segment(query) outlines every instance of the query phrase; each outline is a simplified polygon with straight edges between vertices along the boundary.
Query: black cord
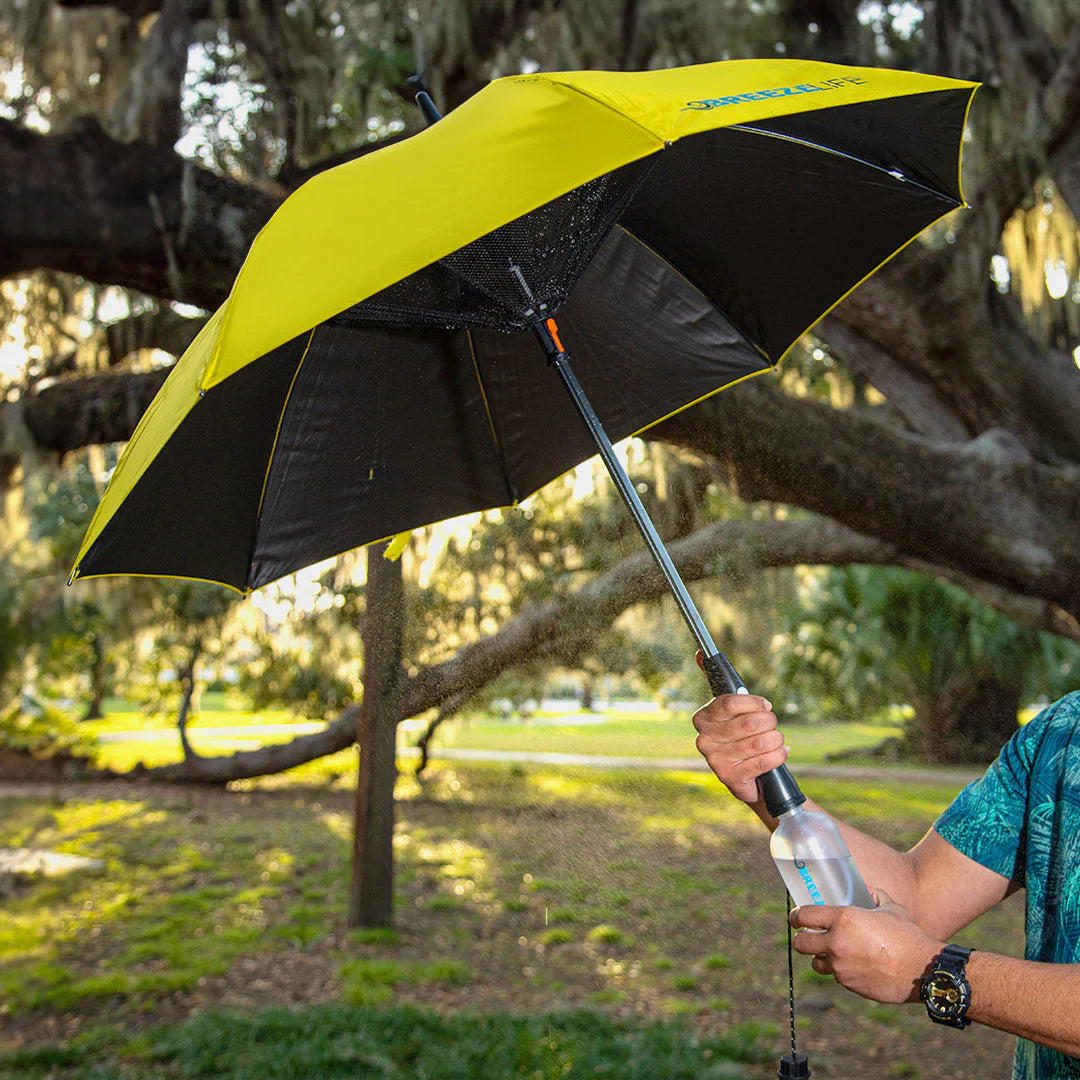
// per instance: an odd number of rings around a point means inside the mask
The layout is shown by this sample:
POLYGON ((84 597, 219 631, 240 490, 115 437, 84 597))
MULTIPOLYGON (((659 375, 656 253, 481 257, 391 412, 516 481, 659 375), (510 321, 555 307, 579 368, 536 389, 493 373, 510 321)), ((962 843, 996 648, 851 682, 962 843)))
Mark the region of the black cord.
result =
POLYGON ((789 1010, 791 1052, 782 1057, 778 1074, 779 1080, 807 1080, 811 1075, 807 1058, 796 1051, 796 1038, 792 930, 788 917, 792 906, 792 899, 785 889, 785 910, 787 922, 788 944, 789 1010))
MULTIPOLYGON (((795 997, 794 991, 792 929, 789 917, 787 923, 788 968, 789 990, 789 1011, 791 1052, 794 1057, 796 1053, 795 997)), ((785 910, 789 915, 792 908, 792 899, 789 893, 785 889, 785 895, 786 903, 785 910)))

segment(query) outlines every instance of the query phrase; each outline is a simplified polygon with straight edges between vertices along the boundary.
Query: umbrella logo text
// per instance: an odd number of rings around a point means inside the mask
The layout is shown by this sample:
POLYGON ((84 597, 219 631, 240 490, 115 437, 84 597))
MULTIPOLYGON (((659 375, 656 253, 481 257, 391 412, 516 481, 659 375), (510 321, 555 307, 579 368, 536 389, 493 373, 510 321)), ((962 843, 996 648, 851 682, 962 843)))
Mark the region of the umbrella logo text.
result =
POLYGON ((845 76, 824 80, 817 83, 807 83, 784 87, 766 89, 713 99, 705 99, 687 102, 681 111, 693 110, 704 111, 750 101, 799 95, 803 94, 837 89, 849 84, 854 85, 864 85, 868 80, 858 76, 845 76))

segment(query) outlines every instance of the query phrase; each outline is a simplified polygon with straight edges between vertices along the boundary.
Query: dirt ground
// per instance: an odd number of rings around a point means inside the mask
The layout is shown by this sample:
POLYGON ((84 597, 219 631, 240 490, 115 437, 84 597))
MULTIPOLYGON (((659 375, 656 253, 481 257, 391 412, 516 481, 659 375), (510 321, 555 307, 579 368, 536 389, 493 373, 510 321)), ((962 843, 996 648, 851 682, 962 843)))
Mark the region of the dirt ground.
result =
MULTIPOLYGON (((745 911, 728 910, 722 893, 716 892, 715 908, 702 912, 696 896, 661 911, 655 898, 629 904, 623 921, 638 951, 577 939, 555 945, 542 944, 536 906, 519 911, 484 903, 451 908, 432 906, 433 877, 409 874, 397 897, 399 941, 369 950, 402 963, 452 956, 466 960, 475 975, 466 985, 405 984, 395 987, 394 1002, 413 1002, 441 1010, 540 1012, 584 1006, 627 1017, 670 1017, 670 980, 633 975, 642 944, 657 939, 678 970, 705 952, 722 949, 731 967, 717 974, 708 993, 688 994, 681 1012, 704 1031, 748 1023, 775 1025, 765 1044, 775 1046, 777 1059, 787 1051, 787 963, 782 910, 745 918, 745 911), (605 1002, 597 993, 619 989, 605 1002)), ((805 962, 797 956, 796 999, 799 1049, 808 1055, 814 1076, 866 1080, 897 1076, 925 1080, 987 1080, 1010 1075, 1013 1038, 975 1024, 963 1033, 930 1025, 921 1006, 885 1007, 857 998, 830 982, 808 979, 805 962)), ((225 975, 204 978, 195 990, 163 995, 118 1012, 116 1000, 91 998, 63 1011, 9 1015, 0 1010, 0 1047, 62 1039, 96 1024, 121 1022, 135 1029, 183 1019, 205 1009, 251 1010, 270 1004, 296 1007, 339 1000, 341 958, 354 948, 340 918, 325 936, 299 950, 255 952, 237 958, 225 975)), ((748 889, 776 893, 772 868, 760 858, 761 838, 754 830, 734 831, 723 840, 723 871, 716 871, 718 851, 690 844, 676 850, 667 836, 648 843, 617 837, 618 816, 593 805, 557 810, 533 805, 499 819, 496 845, 527 845, 562 837, 579 878, 586 877, 582 866, 632 854, 634 863, 666 862, 670 877, 729 873, 748 889), (583 834, 589 836, 590 851, 569 852, 583 834)), ((208 790, 197 795, 114 781, 107 784, 0 784, 0 814, 6 797, 45 798, 55 805, 70 799, 140 799, 174 814, 196 813, 199 829, 212 829, 217 815, 250 814, 253 826, 272 830, 307 805, 347 816, 352 810, 348 792, 265 791, 239 799, 235 793, 208 790)), ((491 824, 494 811, 480 802, 456 804, 420 799, 399 803, 399 833, 476 835, 491 824)), ((966 942, 1015 954, 1022 946, 1022 899, 1014 897, 966 942)), ((776 1064, 746 1067, 748 1080, 775 1078, 776 1064)), ((89 944, 80 961, 91 971, 96 946, 89 944)), ((268 919, 287 917, 270 906, 268 919)))

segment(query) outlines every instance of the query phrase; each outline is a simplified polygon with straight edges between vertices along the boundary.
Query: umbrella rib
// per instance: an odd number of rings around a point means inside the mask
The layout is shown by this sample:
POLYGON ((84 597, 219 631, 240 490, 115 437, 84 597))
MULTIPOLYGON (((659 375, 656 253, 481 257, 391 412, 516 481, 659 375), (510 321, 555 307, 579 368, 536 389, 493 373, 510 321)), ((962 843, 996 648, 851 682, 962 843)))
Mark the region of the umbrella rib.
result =
POLYGON ((897 169, 889 169, 883 166, 838 149, 795 136, 749 125, 733 124, 729 129, 781 140, 851 161, 891 177, 903 183, 917 187, 940 198, 945 199, 957 206, 963 205, 951 195, 914 179, 897 169))
POLYGON ((769 368, 776 367, 775 363, 763 347, 752 338, 743 328, 736 324, 728 312, 723 309, 700 287, 660 252, 620 222, 616 222, 614 227, 619 229, 628 237, 647 251, 690 287, 724 319, 749 347, 763 357, 769 368))
POLYGON ((486 387, 480 367, 476 348, 471 328, 465 330, 468 343, 474 371, 494 444, 500 469, 505 486, 512 505, 517 505, 518 500, 517 495, 508 473, 503 445, 499 437, 490 405, 486 387))

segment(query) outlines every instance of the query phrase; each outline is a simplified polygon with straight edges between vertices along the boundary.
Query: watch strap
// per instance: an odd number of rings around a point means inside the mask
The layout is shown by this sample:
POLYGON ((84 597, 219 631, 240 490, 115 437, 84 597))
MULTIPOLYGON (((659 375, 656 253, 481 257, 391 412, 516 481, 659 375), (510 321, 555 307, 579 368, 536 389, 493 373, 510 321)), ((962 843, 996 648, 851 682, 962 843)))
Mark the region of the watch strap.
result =
POLYGON ((964 977, 966 962, 974 949, 952 944, 948 944, 931 964, 933 969, 944 970, 958 977, 964 977))

